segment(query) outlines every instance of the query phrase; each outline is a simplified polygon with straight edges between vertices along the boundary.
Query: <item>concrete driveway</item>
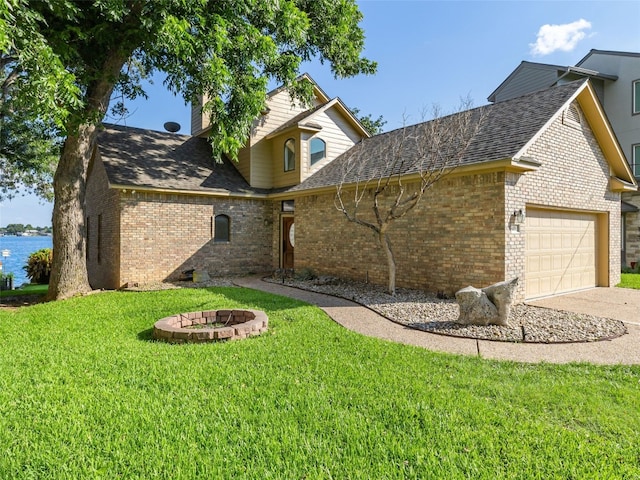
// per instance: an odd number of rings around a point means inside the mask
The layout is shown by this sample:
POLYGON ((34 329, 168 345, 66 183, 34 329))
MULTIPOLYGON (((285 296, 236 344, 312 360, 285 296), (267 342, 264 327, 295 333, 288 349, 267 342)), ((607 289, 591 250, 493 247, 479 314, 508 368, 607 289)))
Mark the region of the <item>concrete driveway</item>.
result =
POLYGON ((640 290, 621 288, 594 288, 578 292, 535 300, 525 303, 536 306, 588 314, 609 318, 617 319, 630 324, 640 325, 640 290))

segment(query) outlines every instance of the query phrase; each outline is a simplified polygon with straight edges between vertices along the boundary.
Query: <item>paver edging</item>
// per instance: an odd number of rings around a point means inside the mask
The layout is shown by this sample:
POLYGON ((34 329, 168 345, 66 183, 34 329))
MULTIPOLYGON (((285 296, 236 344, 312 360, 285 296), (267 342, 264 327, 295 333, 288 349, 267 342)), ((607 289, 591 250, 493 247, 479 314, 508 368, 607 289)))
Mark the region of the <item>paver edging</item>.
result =
POLYGON ((159 341, 170 343, 197 343, 244 339, 248 337, 257 336, 268 330, 268 318, 265 312, 260 310, 228 310, 216 310, 182 313, 163 318, 154 323, 153 338, 159 341), (202 328, 189 328, 198 326, 202 328))

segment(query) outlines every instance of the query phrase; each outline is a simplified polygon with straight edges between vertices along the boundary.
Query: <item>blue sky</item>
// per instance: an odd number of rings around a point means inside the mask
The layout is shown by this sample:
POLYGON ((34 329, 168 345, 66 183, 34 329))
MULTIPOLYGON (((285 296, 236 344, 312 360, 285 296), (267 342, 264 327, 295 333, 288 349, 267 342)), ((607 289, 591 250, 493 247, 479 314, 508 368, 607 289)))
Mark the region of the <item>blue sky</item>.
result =
MULTIPOLYGON (((318 62, 306 64, 304 68, 330 97, 339 96, 349 106, 374 116, 382 115, 387 122, 385 130, 420 121, 422 112, 437 103, 444 111, 452 111, 459 105, 461 97, 470 96, 476 106, 487 103, 486 98, 522 60, 572 66, 592 49, 640 52, 640 1, 551 1, 547 2, 501 1, 385 1, 359 0, 359 6, 364 15, 363 27, 367 37, 365 55, 379 63, 377 75, 338 80, 332 77, 329 67, 318 62)), ((176 121, 182 125, 181 133, 189 133, 189 106, 163 89, 161 76, 147 90, 150 100, 133 102, 128 106, 132 114, 124 123, 129 126, 161 130, 165 121, 176 121)), ((10 223, 30 223, 35 226, 51 225, 51 204, 41 204, 35 197, 27 196, 4 202, 0 207, 0 227, 10 223)))

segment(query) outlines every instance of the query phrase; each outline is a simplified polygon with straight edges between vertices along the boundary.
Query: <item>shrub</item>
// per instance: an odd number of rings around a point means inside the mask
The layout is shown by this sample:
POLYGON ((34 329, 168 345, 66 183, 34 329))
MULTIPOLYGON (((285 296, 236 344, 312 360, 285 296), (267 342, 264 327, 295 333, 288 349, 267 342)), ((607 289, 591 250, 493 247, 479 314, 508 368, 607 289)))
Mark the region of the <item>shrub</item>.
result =
POLYGON ((3 290, 13 290, 13 284, 14 274, 12 273, 4 273, 0 270, 0 291, 3 290))
POLYGON ((28 259, 27 265, 23 267, 31 283, 40 284, 47 284, 49 283, 52 260, 52 249, 47 248, 31 253, 28 259))
POLYGON ((308 268, 303 268, 303 269, 295 271, 295 279, 300 281, 311 280, 315 279, 316 278, 316 274, 315 273, 312 269, 308 268))
POLYGON ((639 262, 635 264, 635 268, 629 267, 631 266, 626 266, 622 267, 621 272, 622 273, 640 273, 640 262, 639 262))

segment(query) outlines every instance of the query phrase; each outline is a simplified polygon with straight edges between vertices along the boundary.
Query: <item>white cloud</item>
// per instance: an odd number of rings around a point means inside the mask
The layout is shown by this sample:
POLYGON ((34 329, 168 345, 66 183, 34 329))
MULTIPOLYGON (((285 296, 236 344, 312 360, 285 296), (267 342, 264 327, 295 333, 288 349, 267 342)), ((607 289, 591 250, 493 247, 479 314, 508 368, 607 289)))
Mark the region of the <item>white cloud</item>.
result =
POLYGON ((585 30, 591 29, 591 23, 583 19, 568 24, 558 25, 554 25, 546 24, 540 27, 535 44, 530 44, 532 55, 547 55, 557 50, 570 51, 574 49, 579 41, 586 37, 585 30))

